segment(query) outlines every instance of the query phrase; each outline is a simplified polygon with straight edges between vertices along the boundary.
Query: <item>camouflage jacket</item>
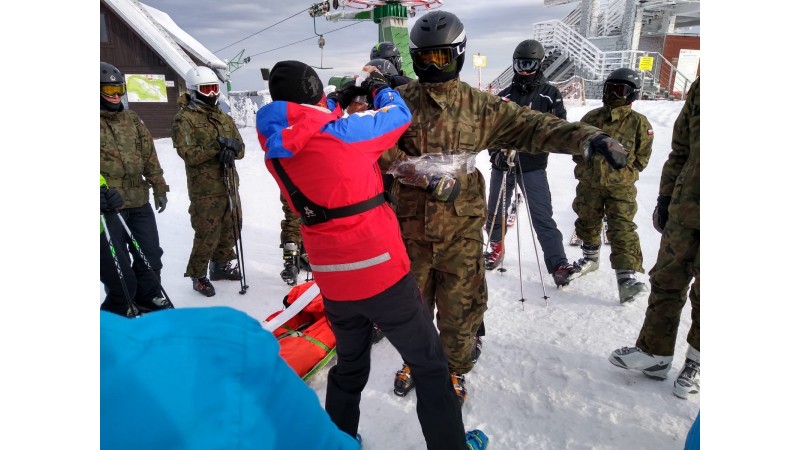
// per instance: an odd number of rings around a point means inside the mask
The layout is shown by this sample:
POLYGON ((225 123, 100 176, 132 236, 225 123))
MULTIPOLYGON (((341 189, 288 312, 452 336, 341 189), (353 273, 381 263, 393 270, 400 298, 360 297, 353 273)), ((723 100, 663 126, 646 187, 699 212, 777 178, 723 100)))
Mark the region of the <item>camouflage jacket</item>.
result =
MULTIPOLYGON (((217 138, 219 136, 237 139, 242 145, 242 150, 236 159, 243 159, 245 144, 232 118, 217 107, 210 107, 200 102, 191 101, 187 93, 177 100, 181 108, 174 118, 172 126, 172 140, 179 156, 184 160, 187 179, 187 185, 190 201, 215 196, 227 196, 227 190, 218 156, 220 148, 217 138)), ((238 188, 238 175, 234 167, 234 175, 230 185, 238 188)))
POLYGON ((685 227, 699 230, 700 226, 700 82, 698 77, 690 88, 684 106, 674 124, 672 143, 672 149, 663 167, 660 184, 659 194, 672 197, 669 209, 669 221, 675 220, 685 227))
POLYGON ((653 137, 653 128, 649 121, 644 115, 632 110, 631 105, 626 105, 613 108, 605 106, 589 111, 580 121, 598 127, 617 140, 628 150, 628 162, 625 168, 618 170, 613 169, 602 155, 596 155, 589 161, 581 155, 573 156, 573 160, 577 163, 574 170, 575 178, 582 182, 590 185, 605 186, 631 185, 639 179, 639 174, 648 164, 652 151, 653 137))
POLYGON ((149 190, 152 186, 155 196, 163 195, 170 190, 163 176, 163 171, 160 165, 151 134, 137 114, 130 110, 115 112, 100 110, 100 174, 104 176, 109 187, 119 191, 125 202, 122 208, 140 207, 148 203, 149 190))
MULTIPOLYGON (((602 133, 596 128, 583 124, 566 122, 552 115, 538 112, 476 89, 457 79, 443 83, 421 85, 417 79, 397 89, 412 112, 412 121, 395 148, 386 151, 381 160, 381 166, 384 171, 393 160, 407 156, 418 156, 428 153, 477 153, 484 149, 496 147, 531 153, 549 152, 554 153, 579 154, 584 153, 590 139, 602 133)), ((404 238, 439 242, 459 237, 482 241, 482 228, 486 211, 486 191, 484 178, 478 169, 469 174, 465 172, 456 175, 462 187, 459 196, 451 203, 444 203, 432 199, 423 189, 399 183, 397 194, 398 205, 396 210, 404 238)))

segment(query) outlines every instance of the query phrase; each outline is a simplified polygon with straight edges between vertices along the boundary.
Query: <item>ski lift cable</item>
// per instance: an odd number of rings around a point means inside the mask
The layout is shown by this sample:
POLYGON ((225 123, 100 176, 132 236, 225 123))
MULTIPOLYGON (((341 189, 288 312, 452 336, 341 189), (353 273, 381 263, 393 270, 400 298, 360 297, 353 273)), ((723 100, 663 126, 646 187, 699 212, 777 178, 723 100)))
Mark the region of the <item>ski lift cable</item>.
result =
POLYGON ((265 31, 302 13, 306 12, 309 8, 304 8, 304 9, 294 14, 271 25, 244 38, 230 44, 216 51, 213 53, 217 53, 230 47, 252 37, 265 31))
MULTIPOLYGON (((315 35, 295 42, 278 47, 258 53, 250 55, 251 58, 267 53, 274 51, 294 45, 303 42, 313 39, 318 38, 318 35, 315 35)), ((363 21, 359 21, 345 26, 328 31, 324 34, 329 34, 336 31, 356 25, 365 22, 363 21)))

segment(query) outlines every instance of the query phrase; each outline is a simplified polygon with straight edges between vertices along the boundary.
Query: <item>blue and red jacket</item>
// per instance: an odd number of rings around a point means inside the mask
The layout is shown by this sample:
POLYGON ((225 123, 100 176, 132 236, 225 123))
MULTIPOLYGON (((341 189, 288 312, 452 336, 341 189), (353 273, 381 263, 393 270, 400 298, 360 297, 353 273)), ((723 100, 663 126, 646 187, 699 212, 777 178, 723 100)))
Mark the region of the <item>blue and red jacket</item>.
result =
MULTIPOLYGON (((265 153, 265 165, 276 180, 285 199, 291 198, 271 159, 277 158, 291 181, 311 202, 326 208, 338 208, 356 204, 382 193, 384 189, 377 161, 383 151, 393 146, 410 124, 411 112, 396 91, 387 88, 377 94, 374 101, 376 109, 341 118, 338 106, 332 111, 321 106, 275 101, 262 107, 255 116, 259 141, 265 153)), ((395 213, 387 202, 359 214, 334 219, 314 225, 301 225, 301 234, 316 281, 324 297, 331 300, 360 300, 379 294, 393 285, 411 269, 395 213)), ((289 201, 291 207, 296 214, 298 206, 289 201)))

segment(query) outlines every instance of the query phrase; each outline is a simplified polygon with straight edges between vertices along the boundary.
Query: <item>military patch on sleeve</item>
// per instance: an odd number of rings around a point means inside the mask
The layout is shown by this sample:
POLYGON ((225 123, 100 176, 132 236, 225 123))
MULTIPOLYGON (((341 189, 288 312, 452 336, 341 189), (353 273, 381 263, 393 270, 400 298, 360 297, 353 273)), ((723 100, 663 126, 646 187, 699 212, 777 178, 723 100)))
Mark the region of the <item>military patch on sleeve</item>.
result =
POLYGON ((647 132, 648 135, 652 136, 654 134, 653 129, 648 129, 647 132))
POLYGON ((501 97, 501 98, 504 102, 509 103, 510 101, 510 99, 505 97, 501 97))

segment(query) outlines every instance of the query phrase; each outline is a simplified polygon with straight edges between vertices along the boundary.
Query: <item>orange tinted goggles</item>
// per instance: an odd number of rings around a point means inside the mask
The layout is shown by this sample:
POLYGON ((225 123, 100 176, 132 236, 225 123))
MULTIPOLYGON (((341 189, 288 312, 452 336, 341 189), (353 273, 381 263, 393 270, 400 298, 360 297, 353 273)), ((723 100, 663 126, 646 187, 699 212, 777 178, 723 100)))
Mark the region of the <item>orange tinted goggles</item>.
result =
POLYGON ((105 84, 100 86, 101 94, 110 97, 117 95, 121 96, 125 95, 126 91, 126 87, 124 84, 118 85, 105 84))
POLYGON ((220 90, 220 87, 218 83, 211 83, 209 84, 204 84, 198 85, 198 91, 205 96, 218 95, 220 90))

